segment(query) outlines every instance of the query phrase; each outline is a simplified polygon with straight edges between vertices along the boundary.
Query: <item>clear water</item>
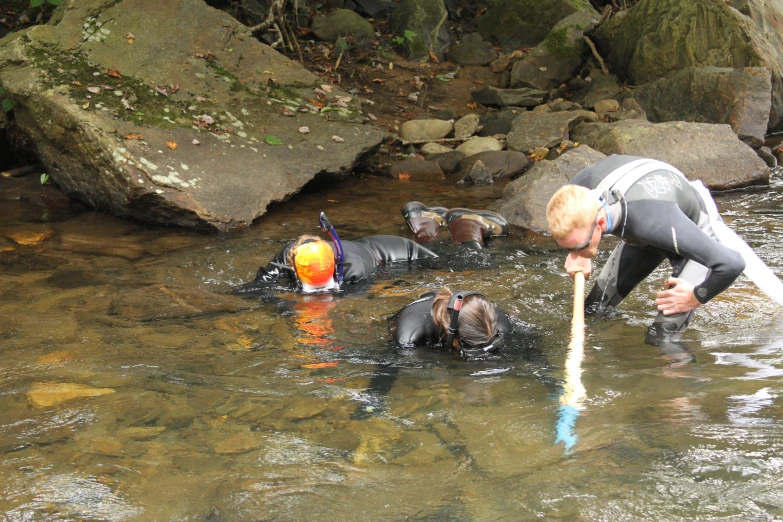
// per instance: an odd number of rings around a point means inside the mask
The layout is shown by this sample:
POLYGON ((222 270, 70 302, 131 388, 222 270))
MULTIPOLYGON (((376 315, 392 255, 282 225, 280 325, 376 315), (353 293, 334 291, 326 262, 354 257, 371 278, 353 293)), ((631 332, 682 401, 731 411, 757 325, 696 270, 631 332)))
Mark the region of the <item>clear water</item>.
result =
MULTIPOLYGON (((684 341, 696 362, 683 363, 644 343, 644 330, 654 315, 653 297, 668 273, 661 268, 630 296, 616 315, 587 325, 581 381, 587 393, 573 427, 574 445, 555 443, 569 337, 572 284, 562 271, 563 253, 544 240, 516 235, 498 240, 485 252, 471 254, 440 243, 450 260, 433 268, 387 270, 360 293, 327 300, 283 292, 271 299, 231 296, 231 286, 249 279, 278 249, 303 232, 317 233, 317 212, 325 209, 345 240, 378 233, 408 235, 398 210, 409 200, 482 209, 499 197, 503 187, 469 189, 365 177, 297 197, 273 209, 249 229, 217 237, 148 226, 78 209, 32 179, 0 180, 0 229, 5 237, 49 237, 26 246, 1 238, 0 270, 0 520, 157 520, 166 521, 359 520, 783 520, 783 314, 744 278, 698 313, 684 341), (422 293, 442 285, 479 289, 523 322, 524 338, 495 360, 467 363, 430 349, 400 353, 388 348, 387 317, 422 293)), ((779 275, 783 186, 777 179, 769 190, 721 196, 717 202, 728 220, 779 275)))

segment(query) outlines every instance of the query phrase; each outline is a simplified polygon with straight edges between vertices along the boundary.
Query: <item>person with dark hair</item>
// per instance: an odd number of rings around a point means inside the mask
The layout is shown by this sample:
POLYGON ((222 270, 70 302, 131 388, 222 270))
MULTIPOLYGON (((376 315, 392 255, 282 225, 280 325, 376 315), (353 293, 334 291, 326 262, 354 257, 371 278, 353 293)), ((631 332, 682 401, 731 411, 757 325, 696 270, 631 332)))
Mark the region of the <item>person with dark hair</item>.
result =
POLYGON ((350 284, 359 282, 370 278, 379 266, 396 263, 438 258, 437 254, 409 239, 390 235, 380 235, 370 236, 352 241, 327 241, 317 236, 303 235, 290 243, 269 262, 266 267, 260 267, 254 280, 234 288, 234 293, 248 293, 260 291, 285 279, 293 280, 302 292, 309 293, 330 291, 345 283, 350 284))
POLYGON ((475 210, 464 208, 449 208, 438 206, 428 206, 418 201, 411 201, 402 208, 401 212, 410 229, 414 233, 416 240, 424 242, 433 241, 439 238, 441 228, 448 228, 454 242, 465 245, 474 249, 481 249, 490 238, 507 236, 509 232, 509 225, 506 219, 498 213, 486 210, 475 210))
POLYGON ((429 292, 417 300, 407 305, 391 318, 389 325, 394 344, 403 348, 419 347, 439 344, 450 349, 458 350, 464 358, 470 358, 482 356, 500 349, 503 344, 504 336, 513 332, 514 327, 508 315, 497 307, 489 298, 477 292, 460 290, 453 292, 446 287, 437 292, 429 292))

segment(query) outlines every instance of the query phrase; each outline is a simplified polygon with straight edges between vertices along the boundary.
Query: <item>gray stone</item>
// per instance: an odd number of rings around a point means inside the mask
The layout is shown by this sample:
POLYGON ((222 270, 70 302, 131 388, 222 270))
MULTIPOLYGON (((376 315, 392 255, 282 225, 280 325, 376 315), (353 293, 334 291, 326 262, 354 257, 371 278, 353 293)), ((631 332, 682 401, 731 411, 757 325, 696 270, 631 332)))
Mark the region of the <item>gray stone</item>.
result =
POLYGON ((462 182, 479 186, 492 184, 494 180, 490 171, 479 159, 470 165, 461 181, 462 182))
POLYGON ((400 138, 408 142, 426 140, 436 140, 445 137, 451 133, 453 129, 453 124, 447 121, 432 119, 424 119, 420 120, 410 120, 403 123, 400 128, 400 138))
POLYGON ((513 121, 512 129, 507 138, 507 145, 509 149, 519 151, 527 154, 537 147, 549 148, 558 146, 562 141, 570 139, 574 141, 579 141, 570 136, 570 130, 579 123, 586 121, 599 121, 595 113, 587 111, 567 111, 565 112, 528 112, 521 115, 513 121))
POLYGON ((648 119, 653 122, 682 121, 729 124, 741 139, 755 149, 764 144, 771 106, 771 73, 767 69, 756 67, 737 69, 710 67, 691 67, 656 80, 640 87, 629 93, 646 112, 648 119))
POLYGON ((770 170, 751 148, 741 141, 728 125, 679 122, 652 123, 641 120, 625 120, 614 123, 583 123, 573 130, 571 139, 607 154, 623 154, 653 158, 672 164, 692 180, 700 179, 709 189, 722 190, 769 183, 770 170))
POLYGON ((390 173, 393 178, 406 178, 410 180, 441 180, 445 179, 444 173, 437 162, 419 159, 420 158, 407 158, 391 166, 390 173))
POLYGON ((596 103, 593 108, 595 113, 602 119, 610 112, 614 112, 620 109, 620 103, 616 100, 610 99, 608 100, 602 100, 596 103))
POLYGON ((488 64, 497 58, 497 53, 491 43, 483 40, 479 33, 471 33, 464 36, 461 41, 451 47, 448 51, 447 55, 450 62, 461 65, 484 65, 488 64))
POLYGON ((448 108, 444 109, 437 110, 432 113, 432 117, 436 119, 445 120, 447 121, 452 120, 458 120, 459 116, 456 110, 452 108, 448 108))
POLYGON ((479 125, 480 119, 479 115, 475 114, 468 114, 454 123, 454 134, 455 138, 466 138, 472 136, 477 130, 479 125))
POLYGON ((576 0, 500 0, 478 19, 478 29, 482 36, 509 50, 535 46, 543 40, 554 26, 561 20, 585 7, 586 3, 576 0))
POLYGON ((552 112, 574 111, 577 110, 585 110, 580 104, 565 100, 560 99, 546 103, 552 112))
POLYGON ((763 160, 768 167, 774 168, 778 166, 778 161, 776 157, 772 152, 771 148, 763 146, 756 150, 757 155, 763 160))
POLYGON ((391 14, 389 26, 389 31, 397 38, 403 37, 403 42, 398 47, 408 59, 418 61, 429 61, 431 52, 441 60, 445 59, 445 51, 451 46, 451 38, 448 26, 448 13, 443 0, 402 0, 391 14), (405 37, 405 31, 409 31, 414 34, 410 39, 405 37))
POLYGON ((429 156, 451 152, 454 150, 449 147, 435 143, 427 143, 422 146, 420 150, 421 154, 428 158, 429 156))
POLYGON ((338 9, 327 15, 315 17, 312 22, 311 27, 314 35, 321 40, 329 42, 335 42, 338 37, 359 34, 363 34, 372 39, 376 38, 372 24, 353 11, 345 9, 338 9))
POLYGON ((503 145, 496 139, 488 137, 473 137, 454 149, 465 154, 465 158, 481 152, 490 151, 498 151, 503 149, 503 145))
POLYGON ((449 175, 453 173, 457 170, 459 162, 465 157, 464 153, 455 150, 451 150, 447 152, 431 156, 429 159, 437 163, 440 167, 444 174, 449 175))
POLYGON ((644 0, 634 5, 621 16, 615 16, 605 23, 595 32, 596 44, 603 49, 614 72, 628 79, 631 84, 642 85, 688 67, 712 66, 734 68, 763 67, 771 71, 772 93, 772 106, 769 118, 769 131, 783 128, 783 4, 779 1, 762 2, 755 0, 733 2, 739 11, 726 3, 709 0, 644 0))
POLYGON ((546 99, 548 93, 537 89, 528 88, 510 89, 501 89, 488 86, 478 90, 471 91, 471 96, 474 100, 483 105, 494 106, 508 106, 531 107, 539 105, 546 99))
POLYGON ((512 178, 522 173, 530 166, 530 162, 524 153, 513 151, 486 151, 471 156, 460 161, 458 167, 461 172, 467 172, 475 161, 481 161, 491 174, 494 180, 498 180, 504 178, 512 178))
POLYGON ((582 81, 582 87, 571 97, 570 101, 579 104, 588 109, 592 109, 596 103, 602 100, 611 99, 615 97, 622 91, 617 76, 613 75, 604 75, 602 74, 594 77, 591 76, 592 81, 588 82, 582 81))
POLYGON ((543 90, 547 90, 558 87, 561 83, 569 79, 584 61, 584 33, 590 31, 598 19, 595 15, 595 11, 591 8, 581 10, 558 22, 542 42, 538 45, 520 61, 514 63, 511 72, 510 86, 514 88, 521 87, 528 87, 543 90))
MULTIPOLYGON (((329 113, 329 122, 318 111, 297 112, 313 95, 311 85, 322 80, 260 42, 233 18, 199 0, 114 2, 84 0, 58 10, 52 22, 9 35, 0 42, 0 81, 13 104, 17 124, 30 136, 50 177, 66 194, 94 208, 144 221, 212 229, 225 229, 250 225, 272 202, 287 200, 318 174, 341 178, 350 173, 360 158, 379 144, 387 132, 359 123, 363 117, 357 100, 329 113), (132 50, 124 36, 129 33, 136 35, 132 50), (297 131, 302 125, 311 128, 306 137, 297 131), (334 134, 345 138, 342 144, 331 140, 334 134), (118 67, 121 78, 106 73, 118 67), (109 85, 113 90, 87 91, 109 85), (295 116, 283 116, 284 107, 295 116), (96 24, 111 24, 111 30, 96 24)), ((330 96, 347 94, 336 88, 330 96)))
POLYGON ((548 226, 546 218, 546 207, 552 195, 563 185, 569 182, 576 173, 606 156, 586 146, 583 145, 568 151, 558 158, 552 161, 544 160, 535 164, 521 177, 508 184, 504 190, 502 199, 492 205, 492 209, 498 212, 512 224, 527 229, 542 233, 548 232, 548 226))

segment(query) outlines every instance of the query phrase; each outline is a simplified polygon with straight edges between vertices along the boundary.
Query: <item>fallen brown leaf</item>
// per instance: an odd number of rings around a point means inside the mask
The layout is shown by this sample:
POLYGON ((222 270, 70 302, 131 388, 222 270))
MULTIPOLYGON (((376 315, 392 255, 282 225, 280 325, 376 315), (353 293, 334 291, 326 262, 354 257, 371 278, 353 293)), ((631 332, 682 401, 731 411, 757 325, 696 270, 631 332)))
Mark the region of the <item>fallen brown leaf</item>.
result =
POLYGON ((80 86, 82 86, 82 83, 76 80, 74 80, 70 83, 73 85, 80 86))
POLYGON ((468 103, 467 106, 468 107, 472 109, 476 109, 477 107, 477 103, 475 102, 471 102, 473 103, 468 103))
POLYGON ((439 64, 439 60, 437 57, 431 49, 429 49, 429 55, 433 62, 437 64, 438 62, 439 64))
POLYGON ((409 181, 411 177, 411 174, 406 171, 407 172, 402 172, 398 174, 398 179, 401 181, 409 181))
POLYGON ((178 149, 177 148, 178 146, 176 142, 172 141, 166 141, 166 146, 172 150, 178 149))
POLYGON ((170 86, 171 88, 171 93, 173 94, 177 92, 180 88, 181 83, 177 83, 175 84, 170 86))
POLYGON ((141 135, 132 133, 124 136, 125 139, 128 140, 132 140, 136 139, 137 140, 143 140, 143 138, 141 135))
POLYGON ((111 77, 120 78, 122 78, 121 73, 120 75, 119 71, 112 69, 107 69, 107 75, 111 77))

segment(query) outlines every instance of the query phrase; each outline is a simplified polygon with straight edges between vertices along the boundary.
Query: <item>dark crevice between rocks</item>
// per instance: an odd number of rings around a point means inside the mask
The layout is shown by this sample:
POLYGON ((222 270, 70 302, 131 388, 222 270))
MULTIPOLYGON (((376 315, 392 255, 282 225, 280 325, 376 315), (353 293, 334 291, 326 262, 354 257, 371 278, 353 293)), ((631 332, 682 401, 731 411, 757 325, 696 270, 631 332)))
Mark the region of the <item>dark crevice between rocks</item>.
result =
POLYGON ((8 112, 9 118, 6 127, 0 126, 0 171, 4 172, 13 169, 30 165, 39 165, 38 157, 35 146, 29 138, 19 127, 13 119, 12 112, 8 112))

